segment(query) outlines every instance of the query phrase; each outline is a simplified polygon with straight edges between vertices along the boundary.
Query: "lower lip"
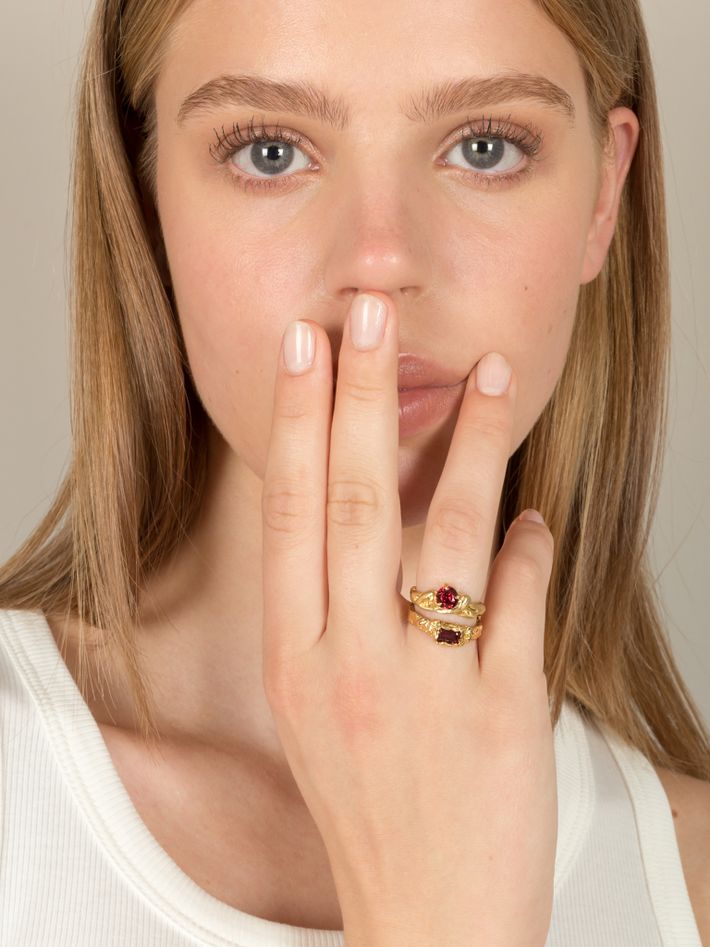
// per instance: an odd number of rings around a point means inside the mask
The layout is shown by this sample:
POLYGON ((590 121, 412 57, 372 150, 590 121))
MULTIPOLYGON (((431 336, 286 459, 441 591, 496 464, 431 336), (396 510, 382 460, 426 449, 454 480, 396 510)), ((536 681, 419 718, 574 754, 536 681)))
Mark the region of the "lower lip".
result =
POLYGON ((445 387, 422 387, 409 389, 398 392, 399 402, 399 439, 406 438, 417 434, 428 429, 451 414, 452 410, 460 399, 465 384, 465 380, 456 385, 445 387))

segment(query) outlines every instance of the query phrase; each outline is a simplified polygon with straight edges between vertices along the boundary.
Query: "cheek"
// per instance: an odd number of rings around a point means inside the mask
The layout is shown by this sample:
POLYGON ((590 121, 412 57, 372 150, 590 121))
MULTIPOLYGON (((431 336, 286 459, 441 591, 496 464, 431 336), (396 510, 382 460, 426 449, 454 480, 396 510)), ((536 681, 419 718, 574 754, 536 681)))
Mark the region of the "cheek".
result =
POLYGON ((273 274, 289 272, 288 291, 292 293, 299 284, 294 261, 284 258, 283 247, 269 237, 270 228, 259 227, 259 236, 234 228, 233 221, 220 219, 219 212, 206 214, 204 204, 193 210, 181 201, 179 207, 171 205, 169 197, 161 203, 161 221, 181 329, 194 384, 207 413, 226 441, 256 472, 263 473, 265 433, 270 429, 272 400, 281 335, 291 316, 285 301, 286 287, 279 288, 273 274))
POLYGON ((464 297, 469 300, 470 314, 467 318, 468 347, 478 360, 488 351, 499 348, 511 361, 518 377, 518 393, 514 440, 515 450, 522 443, 549 400, 563 370, 574 325, 586 236, 584 222, 587 211, 580 195, 567 194, 568 201, 546 201, 545 208, 525 206, 496 221, 489 219, 486 227, 475 226, 455 248, 456 271, 453 277, 464 288, 464 297))
POLYGON ((524 398, 518 398, 514 436, 514 449, 520 446, 546 406, 563 371, 573 329, 579 291, 579 254, 571 238, 568 242, 558 241, 538 244, 521 263, 517 287, 520 300, 519 316, 513 322, 516 332, 516 339, 511 341, 513 353, 518 365, 518 390, 524 392, 524 398))

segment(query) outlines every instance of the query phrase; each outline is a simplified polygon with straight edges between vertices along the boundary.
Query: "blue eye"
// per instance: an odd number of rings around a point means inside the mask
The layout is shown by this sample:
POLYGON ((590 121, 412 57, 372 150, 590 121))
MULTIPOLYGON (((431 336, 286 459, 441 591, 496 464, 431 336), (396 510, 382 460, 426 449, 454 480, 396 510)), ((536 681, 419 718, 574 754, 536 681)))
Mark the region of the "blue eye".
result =
POLYGON ((494 123, 493 118, 483 119, 478 122, 470 122, 457 132, 458 141, 450 151, 460 147, 465 164, 454 166, 470 172, 487 186, 512 180, 530 172, 543 144, 543 133, 531 125, 517 126, 508 119, 494 123), (521 154, 528 159, 520 170, 512 170, 520 164, 521 154))
MULTIPOLYGON (((215 129, 216 143, 210 146, 210 155, 221 164, 229 162, 237 171, 234 176, 238 183, 246 187, 278 187, 280 180, 310 166, 308 155, 298 146, 303 140, 301 136, 279 127, 270 131, 263 126, 258 130, 251 121, 244 132, 236 123, 228 132, 223 126, 220 133, 215 129)), ((471 174, 474 178, 484 180, 487 185, 518 178, 532 169, 531 163, 539 152, 543 140, 541 132, 529 125, 516 127, 507 120, 493 125, 493 119, 483 120, 474 126, 473 122, 458 130, 456 143, 448 149, 447 154, 457 148, 461 149, 464 165, 452 165, 471 174), (521 170, 513 170, 520 162, 521 154, 529 158, 521 170)), ((444 159, 444 165, 450 165, 449 159, 444 159)))
POLYGON ((506 172, 516 167, 523 152, 519 146, 508 140, 501 138, 468 137, 455 145, 453 149, 460 148, 465 162, 464 169, 482 172, 490 172, 494 171, 498 173, 506 172))
POLYGON ((235 150, 232 154, 230 160, 240 170, 249 174, 264 175, 268 177, 279 175, 288 171, 302 170, 309 166, 310 161, 304 152, 288 141, 276 138, 272 135, 235 150), (298 152, 305 160, 299 163, 298 152))
POLYGON ((258 132, 251 121, 244 133, 236 123, 228 132, 222 127, 221 134, 215 130, 216 143, 210 146, 210 153, 214 159, 220 163, 229 162, 240 171, 240 175, 235 175, 246 186, 274 186, 277 182, 268 179, 287 176, 284 172, 298 170, 309 166, 309 160, 303 151, 297 146, 303 139, 298 135, 279 128, 268 132, 263 126, 258 132), (294 158, 297 151, 306 159, 301 166, 294 158))

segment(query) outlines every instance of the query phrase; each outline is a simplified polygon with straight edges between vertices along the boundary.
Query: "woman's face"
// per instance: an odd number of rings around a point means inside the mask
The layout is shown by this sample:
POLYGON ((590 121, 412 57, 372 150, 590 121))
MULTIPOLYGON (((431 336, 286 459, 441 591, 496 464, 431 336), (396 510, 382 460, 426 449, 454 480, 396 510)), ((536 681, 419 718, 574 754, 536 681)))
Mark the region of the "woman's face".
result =
MULTIPOLYGON (((601 262, 590 259, 587 243, 600 187, 582 71, 572 46, 531 0, 449 0, 444 6, 425 0, 271 0, 193 0, 176 24, 156 86, 158 125, 158 208, 179 317, 197 390, 234 463, 242 462, 263 479, 267 455, 275 374, 282 333, 291 319, 313 319, 322 325, 330 338, 335 366, 345 317, 355 291, 372 288, 390 294, 400 310, 400 351, 422 355, 446 364, 462 379, 488 350, 506 355, 519 378, 513 449, 520 445, 547 403, 562 371, 571 335, 580 284, 596 277, 601 262), (510 90, 468 96, 462 84, 452 102, 426 89, 506 72, 541 77, 561 88, 574 103, 574 119, 564 110, 562 93, 556 105, 510 90), (284 83, 309 83, 311 114, 303 112, 303 96, 264 92, 230 79, 182 103, 212 79, 246 76, 284 83), (228 141, 233 128, 245 134, 251 125, 272 135, 279 126, 292 141, 268 145, 228 141)), ((453 415, 434 428, 400 441, 400 494, 404 526, 422 522, 440 474, 456 420, 453 415)))

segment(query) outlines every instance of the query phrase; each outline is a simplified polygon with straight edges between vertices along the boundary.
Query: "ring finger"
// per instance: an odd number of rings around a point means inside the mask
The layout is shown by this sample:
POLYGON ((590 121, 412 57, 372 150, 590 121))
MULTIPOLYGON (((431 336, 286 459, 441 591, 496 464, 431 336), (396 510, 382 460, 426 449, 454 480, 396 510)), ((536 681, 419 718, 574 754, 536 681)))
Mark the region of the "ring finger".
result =
MULTIPOLYGON (((416 576, 416 588, 419 593, 451 586, 455 592, 469 596, 472 603, 482 601, 487 582, 502 490, 510 453, 517 382, 505 360, 496 353, 489 353, 471 371, 444 467, 429 508, 416 576)), ((478 645, 475 639, 462 646, 469 649, 469 660, 463 660, 459 648, 437 645, 420 629, 410 625, 408 629, 408 645, 417 650, 436 646, 442 651, 451 651, 450 656, 441 655, 445 667, 451 662, 463 668, 463 673, 470 674, 471 664, 478 670, 478 645)), ((416 611, 427 619, 473 625, 477 620, 426 609, 418 606, 416 611)), ((441 596, 444 602, 455 602, 455 593, 450 590, 441 596)), ((480 618, 485 629, 485 614, 480 618)))

